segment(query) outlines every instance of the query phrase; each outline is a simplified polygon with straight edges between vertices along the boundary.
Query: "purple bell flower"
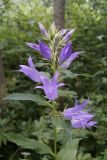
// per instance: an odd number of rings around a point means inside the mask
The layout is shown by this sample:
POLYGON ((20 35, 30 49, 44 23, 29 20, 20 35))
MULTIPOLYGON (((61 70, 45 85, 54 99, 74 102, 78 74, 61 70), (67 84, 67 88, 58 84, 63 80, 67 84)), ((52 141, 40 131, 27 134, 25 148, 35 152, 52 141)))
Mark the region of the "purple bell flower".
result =
POLYGON ((75 59, 76 58, 77 58, 80 53, 79 52, 76 52, 72 53, 68 59, 63 63, 61 64, 61 68, 63 68, 67 69, 70 65, 75 59))
POLYGON ((73 108, 69 108, 64 111, 63 114, 64 118, 71 121, 72 127, 75 128, 89 128, 96 125, 97 124, 94 120, 93 122, 92 120, 95 115, 89 113, 85 111, 82 111, 88 103, 89 101, 90 100, 86 100, 81 104, 77 104, 77 102, 73 108))
POLYGON ((77 118, 73 118, 71 121, 72 127, 75 128, 91 128, 92 126, 96 126, 97 123, 95 121, 91 121, 91 117, 90 119, 87 119, 79 117, 79 119, 77 118))
POLYGON ((49 47, 44 43, 40 41, 39 44, 40 45, 33 43, 26 43, 28 46, 41 53, 41 54, 45 59, 50 60, 52 57, 51 51, 49 47))
POLYGON ((36 70, 32 60, 31 55, 28 59, 28 66, 26 65, 19 65, 20 67, 19 71, 23 73, 28 77, 31 79, 36 82, 41 82, 41 75, 38 70, 36 70))
POLYGON ((56 72, 56 73, 51 80, 49 79, 47 79, 49 78, 45 76, 41 76, 41 78, 43 86, 38 86, 34 88, 39 88, 44 90, 46 96, 49 100, 53 100, 57 99, 58 95, 58 87, 60 87, 64 85, 64 83, 58 83, 58 72, 56 72))
POLYGON ((44 43, 40 41, 39 44, 40 52, 42 56, 46 59, 50 60, 52 57, 51 51, 49 47, 44 43))
POLYGON ((76 57, 79 57, 77 56, 81 53, 77 52, 72 53, 72 45, 69 41, 65 46, 66 47, 63 47, 59 56, 59 61, 61 68, 66 68, 67 69, 70 65, 72 62, 73 61, 74 61, 76 57))
POLYGON ((49 36, 47 31, 43 25, 39 22, 39 27, 42 34, 46 37, 48 37, 49 36))
POLYGON ((72 44, 70 42, 66 44, 65 47, 63 47, 59 56, 59 60, 60 64, 67 60, 70 56, 72 52, 72 44))

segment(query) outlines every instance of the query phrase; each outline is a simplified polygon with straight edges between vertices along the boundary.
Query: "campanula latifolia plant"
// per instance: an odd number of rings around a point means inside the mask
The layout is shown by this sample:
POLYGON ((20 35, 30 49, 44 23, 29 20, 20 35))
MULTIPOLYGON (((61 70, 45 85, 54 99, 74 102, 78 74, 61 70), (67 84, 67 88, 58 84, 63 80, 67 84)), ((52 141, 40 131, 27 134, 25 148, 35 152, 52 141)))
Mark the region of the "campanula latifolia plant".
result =
MULTIPOLYGON (((76 97, 74 107, 70 106, 70 107, 63 106, 64 109, 61 113, 58 108, 58 97, 60 96, 58 91, 60 87, 65 88, 66 86, 62 80, 62 76, 63 72, 61 71, 65 70, 65 72, 75 59, 76 60, 80 55, 80 51, 73 51, 72 46, 72 42, 70 41, 71 37, 75 30, 75 29, 70 30, 64 29, 58 30, 54 24, 52 24, 48 32, 41 23, 39 23, 39 26, 43 39, 37 43, 28 42, 25 44, 34 50, 34 51, 39 52, 40 55, 44 62, 48 63, 50 68, 50 75, 49 77, 43 72, 38 71, 36 63, 35 65, 31 56, 28 59, 28 64, 26 65, 20 65, 19 72, 23 73, 25 75, 30 79, 35 82, 35 86, 36 85, 34 89, 37 90, 41 89, 43 91, 43 95, 45 100, 50 107, 53 114, 53 142, 54 140, 53 147, 53 151, 52 155, 54 159, 55 160, 65 160, 64 155, 63 155, 62 159, 60 154, 64 151, 63 150, 58 152, 57 143, 58 133, 59 127, 58 129, 56 125, 57 117, 61 119, 63 124, 66 125, 65 121, 66 122, 69 123, 71 128, 81 128, 85 129, 86 128, 90 128, 94 126, 96 126, 96 121, 93 120, 93 119, 95 115, 91 113, 89 109, 85 110, 87 105, 89 104, 89 99, 83 101, 81 104, 77 102, 76 97)), ((68 153, 70 146, 66 152, 68 153)), ((66 157, 66 160, 70 159, 66 157)), ((72 147, 72 143, 71 141, 71 145, 72 147)), ((67 128, 67 126, 64 127, 67 128)))

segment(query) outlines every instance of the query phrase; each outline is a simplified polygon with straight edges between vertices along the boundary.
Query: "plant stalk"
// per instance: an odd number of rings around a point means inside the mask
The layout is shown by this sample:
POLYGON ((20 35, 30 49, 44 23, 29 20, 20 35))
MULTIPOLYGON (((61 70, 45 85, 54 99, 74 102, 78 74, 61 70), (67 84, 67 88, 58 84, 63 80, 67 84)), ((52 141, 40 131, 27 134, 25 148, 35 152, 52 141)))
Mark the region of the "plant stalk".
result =
MULTIPOLYGON (((54 153, 55 157, 54 155, 54 160, 56 160, 57 154, 57 129, 55 125, 54 123, 54 125, 53 129, 54 131, 54 153)), ((55 103, 53 106, 53 113, 54 121, 55 124, 56 119, 56 112, 55 103)))

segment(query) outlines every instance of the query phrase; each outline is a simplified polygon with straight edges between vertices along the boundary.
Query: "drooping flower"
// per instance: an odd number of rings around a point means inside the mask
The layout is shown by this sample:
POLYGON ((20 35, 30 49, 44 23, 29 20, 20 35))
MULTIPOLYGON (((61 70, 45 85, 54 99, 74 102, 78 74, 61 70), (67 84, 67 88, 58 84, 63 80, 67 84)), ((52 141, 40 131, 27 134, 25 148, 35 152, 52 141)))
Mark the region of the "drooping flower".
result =
POLYGON ((48 37, 49 36, 47 31, 43 25, 43 23, 42 25, 39 21, 39 27, 42 34, 46 37, 48 37))
POLYGON ((49 100, 53 100, 57 99, 58 95, 58 87, 60 87, 64 85, 63 83, 58 83, 58 74, 59 74, 57 71, 56 73, 51 80, 47 77, 45 76, 41 76, 41 78, 43 86, 38 86, 34 88, 39 88, 44 90, 46 96, 49 100))
POLYGON ((73 60, 75 60, 76 56, 77 58, 80 53, 78 52, 73 52, 72 54, 72 45, 69 41, 65 46, 66 47, 63 47, 59 56, 59 61, 61 68, 66 68, 67 69, 69 67, 73 60))
POLYGON ((37 82, 41 82, 41 76, 40 72, 36 69, 35 70, 35 66, 32 60, 31 55, 28 59, 28 66, 26 65, 19 65, 20 67, 19 71, 23 73, 28 77, 34 81, 37 82))
POLYGON ((96 123, 97 122, 93 121, 92 120, 94 116, 94 115, 89 113, 85 111, 83 111, 83 110, 87 104, 88 104, 89 100, 84 100, 82 104, 77 104, 77 102, 73 108, 69 108, 64 111, 63 114, 64 118, 71 121, 72 127, 75 128, 89 128, 96 125, 96 123))

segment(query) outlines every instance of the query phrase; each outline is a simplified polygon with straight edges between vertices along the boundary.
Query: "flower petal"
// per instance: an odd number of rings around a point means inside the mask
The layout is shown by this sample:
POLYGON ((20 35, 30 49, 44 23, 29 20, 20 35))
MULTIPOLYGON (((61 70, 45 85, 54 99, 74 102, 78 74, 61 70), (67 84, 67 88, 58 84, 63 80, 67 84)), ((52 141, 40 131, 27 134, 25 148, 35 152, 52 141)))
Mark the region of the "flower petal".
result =
POLYGON ((76 56, 77 58, 80 53, 79 52, 75 52, 73 53, 72 53, 70 57, 61 65, 62 68, 66 68, 67 69, 69 67, 73 60, 75 60, 76 56))
POLYGON ((39 27, 41 31, 42 34, 46 36, 44 37, 48 37, 49 36, 47 31, 43 25, 43 23, 42 25, 39 21, 39 27))
POLYGON ((28 59, 28 65, 31 67, 35 67, 33 62, 32 59, 31 55, 28 59))
POLYGON ((26 43, 27 45, 35 50, 40 52, 39 45, 34 43, 26 43))
POLYGON ((49 47, 44 43, 40 41, 39 44, 40 51, 42 56, 46 59, 50 60, 51 58, 51 51, 49 47))
POLYGON ((80 111, 83 109, 84 109, 84 107, 88 104, 89 100, 85 100, 84 102, 83 100, 83 103, 79 105, 75 104, 77 105, 71 108, 67 108, 69 109, 64 110, 63 114, 65 119, 69 119, 68 120, 73 118, 74 117, 82 116, 80 117, 82 118, 87 117, 91 117, 89 116, 93 117, 93 115, 88 113, 84 111, 80 111))
POLYGON ((84 123, 80 120, 73 118, 71 121, 72 127, 75 128, 85 128, 84 123))
POLYGON ((67 31, 67 29, 63 29, 63 27, 59 32, 59 33, 62 37, 67 31))
POLYGON ((70 42, 66 44, 64 48, 63 47, 59 56, 59 60, 60 64, 67 60, 70 56, 72 52, 72 44, 70 42))
POLYGON ((90 119, 89 120, 84 118, 85 119, 73 118, 71 121, 72 127, 75 128, 89 128, 96 125, 98 123, 94 121, 89 121, 90 119))
POLYGON ((59 82, 58 87, 64 86, 66 84, 62 83, 60 83, 59 82))
POLYGON ((39 88, 44 90, 46 97, 50 100, 55 100, 58 96, 58 85, 57 78, 58 74, 56 73, 57 74, 53 76, 54 78, 50 80, 49 81, 48 77, 41 75, 41 79, 43 86, 38 86, 35 88, 39 88))
POLYGON ((43 89, 43 86, 36 86, 35 89, 43 89))
POLYGON ((29 67, 25 65, 20 65, 21 68, 18 70, 23 73, 28 77, 34 81, 37 82, 41 82, 41 80, 40 73, 34 68, 29 67))
POLYGON ((89 102, 89 99, 86 99, 88 100, 84 100, 81 104, 76 104, 73 108, 73 112, 82 111, 80 110, 84 109, 89 102))
POLYGON ((75 31, 75 29, 70 30, 65 36, 64 36, 62 40, 66 42, 67 42, 75 31))
POLYGON ((92 127, 93 126, 97 127, 96 126, 97 122, 95 121, 91 121, 87 123, 86 126, 88 128, 92 127))
POLYGON ((59 76, 59 71, 58 71, 54 74, 53 79, 53 80, 57 81, 59 76))

